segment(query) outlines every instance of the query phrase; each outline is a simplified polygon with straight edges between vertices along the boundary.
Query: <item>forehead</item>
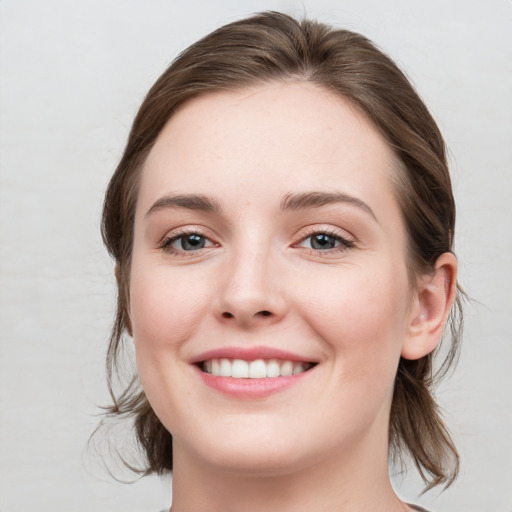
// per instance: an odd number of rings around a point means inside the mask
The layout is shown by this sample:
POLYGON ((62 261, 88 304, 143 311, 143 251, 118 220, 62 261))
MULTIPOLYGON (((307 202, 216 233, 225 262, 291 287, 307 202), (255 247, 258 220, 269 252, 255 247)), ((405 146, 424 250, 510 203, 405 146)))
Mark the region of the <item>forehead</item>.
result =
POLYGON ((389 201, 394 200, 390 177, 398 165, 394 154, 380 133, 354 105, 345 99, 311 83, 293 82, 272 84, 244 90, 210 93, 186 102, 170 120, 159 135, 144 166, 139 200, 146 207, 161 195, 172 192, 214 195, 218 192, 228 199, 240 199, 240 192, 249 199, 270 201, 274 195, 277 202, 286 193, 312 190, 339 191, 379 203, 383 193, 389 201))

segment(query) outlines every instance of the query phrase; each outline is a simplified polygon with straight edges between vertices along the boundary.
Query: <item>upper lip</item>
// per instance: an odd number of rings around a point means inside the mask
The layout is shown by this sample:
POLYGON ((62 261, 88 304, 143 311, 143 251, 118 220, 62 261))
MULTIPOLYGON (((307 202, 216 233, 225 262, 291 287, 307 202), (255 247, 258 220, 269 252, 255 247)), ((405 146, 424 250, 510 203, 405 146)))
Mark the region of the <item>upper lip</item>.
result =
POLYGON ((255 347, 224 347, 210 350, 201 353, 191 359, 191 364, 195 364, 213 359, 219 359, 223 358, 234 359, 240 359, 250 361, 261 359, 274 359, 287 360, 295 362, 303 362, 314 363, 318 362, 317 360, 287 351, 271 347, 261 346, 255 347))

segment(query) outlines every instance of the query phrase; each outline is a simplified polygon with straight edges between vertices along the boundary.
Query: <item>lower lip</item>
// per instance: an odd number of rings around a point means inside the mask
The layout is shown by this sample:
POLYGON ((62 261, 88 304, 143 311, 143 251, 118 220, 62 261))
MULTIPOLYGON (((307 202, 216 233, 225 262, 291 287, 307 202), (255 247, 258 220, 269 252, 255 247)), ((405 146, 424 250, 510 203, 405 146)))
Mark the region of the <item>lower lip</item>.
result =
POLYGON ((203 372, 197 367, 195 367, 200 377, 205 384, 211 388, 224 394, 241 399, 253 399, 264 398, 271 395, 288 389, 301 381, 306 375, 310 374, 313 369, 308 370, 302 373, 290 376, 258 379, 240 378, 222 377, 203 372))

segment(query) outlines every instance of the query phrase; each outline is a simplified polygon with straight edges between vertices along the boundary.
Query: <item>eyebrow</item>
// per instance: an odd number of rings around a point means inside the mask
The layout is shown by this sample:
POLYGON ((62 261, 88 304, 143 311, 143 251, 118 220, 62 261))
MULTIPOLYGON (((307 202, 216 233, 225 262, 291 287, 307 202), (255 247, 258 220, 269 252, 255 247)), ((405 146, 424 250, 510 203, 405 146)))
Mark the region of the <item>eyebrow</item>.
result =
POLYGON ((310 192, 306 193, 300 193, 294 194, 290 193, 285 196, 281 202, 280 208, 282 212, 292 210, 315 208, 336 203, 346 203, 351 204, 361 209, 370 214, 373 219, 378 222, 377 218, 373 211, 367 203, 358 198, 342 193, 310 192))
MULTIPOLYGON (((313 208, 317 208, 323 206, 338 203, 348 203, 360 208, 372 216, 378 222, 374 213, 367 203, 358 198, 342 193, 310 192, 305 193, 287 193, 281 202, 280 207, 281 212, 313 208)), ((221 213, 221 206, 215 199, 201 194, 184 194, 174 195, 170 194, 161 197, 152 205, 146 214, 147 216, 157 211, 168 208, 183 208, 212 213, 221 213)))
POLYGON ((157 211, 168 208, 186 208, 188 209, 214 213, 220 213, 221 207, 217 201, 207 196, 199 194, 185 194, 175 195, 169 194, 171 195, 166 195, 158 199, 151 207, 146 214, 146 216, 157 211))

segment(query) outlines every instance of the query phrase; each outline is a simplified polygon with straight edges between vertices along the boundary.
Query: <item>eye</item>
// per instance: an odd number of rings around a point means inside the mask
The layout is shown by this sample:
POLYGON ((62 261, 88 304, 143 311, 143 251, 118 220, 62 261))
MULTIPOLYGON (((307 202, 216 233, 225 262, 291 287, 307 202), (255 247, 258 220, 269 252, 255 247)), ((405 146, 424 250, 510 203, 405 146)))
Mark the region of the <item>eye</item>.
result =
POLYGON ((309 237, 305 240, 309 241, 311 248, 318 250, 325 250, 332 249, 340 245, 340 241, 333 236, 325 233, 319 233, 309 237))
POLYGON ((303 239, 299 244, 299 246, 316 251, 330 251, 338 249, 343 250, 354 246, 353 242, 333 233, 325 232, 318 232, 310 235, 303 239))
POLYGON ((213 247, 215 244, 205 236, 200 233, 194 232, 189 232, 187 233, 182 233, 169 237, 163 242, 162 247, 165 251, 172 253, 188 252, 192 252, 211 247, 213 247))

